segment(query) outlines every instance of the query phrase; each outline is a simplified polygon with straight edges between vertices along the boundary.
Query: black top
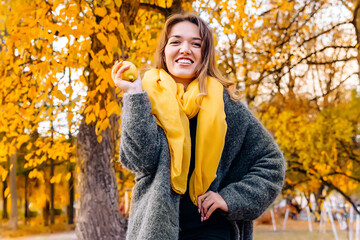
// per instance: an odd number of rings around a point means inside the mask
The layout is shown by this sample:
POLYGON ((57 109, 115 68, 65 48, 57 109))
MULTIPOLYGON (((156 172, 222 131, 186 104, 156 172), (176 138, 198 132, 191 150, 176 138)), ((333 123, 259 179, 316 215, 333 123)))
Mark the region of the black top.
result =
MULTIPOLYGON (((181 197, 180 204, 180 229, 179 238, 180 240, 203 239, 231 239, 232 227, 228 220, 221 214, 219 209, 213 212, 209 219, 201 223, 201 216, 198 212, 198 208, 191 202, 188 190, 188 187, 186 193, 181 197)), ((190 177, 195 167, 195 146, 196 138, 197 116, 189 120, 190 127, 191 145, 191 159, 188 178, 188 186, 190 177)))

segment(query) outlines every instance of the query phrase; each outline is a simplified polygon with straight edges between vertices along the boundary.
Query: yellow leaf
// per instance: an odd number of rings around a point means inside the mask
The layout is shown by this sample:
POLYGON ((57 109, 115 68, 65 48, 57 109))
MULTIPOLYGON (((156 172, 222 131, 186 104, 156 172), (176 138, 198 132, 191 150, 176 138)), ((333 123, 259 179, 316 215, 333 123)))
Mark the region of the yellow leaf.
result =
POLYGON ((110 102, 110 103, 106 105, 106 109, 108 117, 114 112, 116 107, 117 107, 117 102, 115 101, 114 101, 110 102))
POLYGON ((105 118, 107 115, 106 110, 105 109, 101 109, 99 115, 99 116, 101 120, 105 118))
POLYGON ((87 106, 84 112, 85 113, 86 113, 90 112, 93 108, 92 104, 91 106, 90 104, 89 106, 87 106))
POLYGON ((91 123, 91 119, 90 114, 87 114, 85 120, 86 124, 90 124, 91 123))
POLYGON ((95 109, 94 113, 95 111, 95 116, 99 116, 100 109, 100 105, 98 101, 95 106, 95 107, 94 111, 95 109))
POLYGON ((101 135, 97 137, 97 141, 100 143, 102 140, 102 136, 101 135))
POLYGON ((61 173, 57 175, 55 181, 56 183, 60 183, 61 181, 62 174, 61 173))
POLYGON ((54 96, 60 100, 65 101, 66 100, 66 96, 59 90, 57 90, 58 91, 55 91, 54 95, 56 95, 54 96))
POLYGON ((7 198, 10 192, 10 191, 9 187, 7 187, 4 192, 4 197, 7 198))
POLYGON ((114 31, 118 23, 117 22, 115 19, 111 19, 109 24, 108 27, 109 32, 110 32, 114 31))
POLYGON ((32 147, 32 143, 30 142, 28 143, 26 148, 28 149, 26 150, 30 150, 32 147))
POLYGON ((65 176, 66 181, 69 181, 71 177, 71 172, 67 173, 66 178, 65 176))
POLYGON ((29 140, 30 136, 28 135, 22 135, 17 138, 17 142, 16 147, 19 149, 23 143, 24 143, 29 140))
POLYGON ((115 0, 115 3, 117 7, 120 7, 122 3, 122 0, 115 0))
POLYGON ((53 176, 50 180, 51 185, 52 184, 55 183, 55 176, 53 176))
POLYGON ((109 125, 109 119, 108 118, 106 119, 102 122, 100 127, 100 131, 105 130, 109 125))
POLYGON ((106 8, 102 7, 103 8, 95 8, 95 12, 94 10, 95 15, 102 17, 104 17, 107 13, 107 12, 106 8))
POLYGON ((74 117, 74 114, 71 112, 69 112, 67 116, 68 123, 70 123, 74 117))
POLYGON ((106 91, 107 87, 107 81, 106 83, 103 79, 103 81, 101 81, 100 88, 100 92, 103 93, 106 91))
POLYGON ((2 181, 4 182, 5 181, 8 174, 8 171, 4 169, 4 171, 3 169, 1 176, 2 174, 2 181))
POLYGON ((37 87, 33 86, 29 89, 28 96, 31 100, 32 99, 36 96, 36 88, 37 87))
POLYGON ((97 37, 103 45, 106 45, 108 41, 108 39, 104 34, 100 32, 101 33, 99 33, 96 35, 97 37))
POLYGON ((109 36, 109 43, 107 43, 111 45, 109 46, 118 47, 118 40, 116 36, 112 34, 110 35, 109 36))

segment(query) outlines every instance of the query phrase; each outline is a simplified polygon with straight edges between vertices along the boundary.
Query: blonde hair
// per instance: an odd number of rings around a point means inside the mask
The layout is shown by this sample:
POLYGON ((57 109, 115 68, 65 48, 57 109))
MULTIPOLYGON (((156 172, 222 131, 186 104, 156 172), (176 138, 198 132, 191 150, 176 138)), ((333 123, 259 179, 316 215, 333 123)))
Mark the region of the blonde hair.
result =
POLYGON ((182 22, 187 21, 194 24, 199 27, 200 36, 202 40, 201 49, 201 54, 202 58, 201 62, 197 67, 196 71, 196 75, 199 81, 201 96, 205 96, 207 94, 206 87, 206 77, 208 76, 216 78, 227 90, 232 98, 236 99, 234 88, 235 84, 223 76, 217 67, 216 63, 215 52, 215 45, 212 31, 210 29, 204 21, 197 15, 193 13, 184 13, 180 14, 175 14, 170 16, 166 21, 163 29, 159 38, 158 43, 157 49, 155 55, 155 68, 162 68, 168 72, 164 56, 165 48, 169 39, 169 35, 172 27, 176 24, 182 22))

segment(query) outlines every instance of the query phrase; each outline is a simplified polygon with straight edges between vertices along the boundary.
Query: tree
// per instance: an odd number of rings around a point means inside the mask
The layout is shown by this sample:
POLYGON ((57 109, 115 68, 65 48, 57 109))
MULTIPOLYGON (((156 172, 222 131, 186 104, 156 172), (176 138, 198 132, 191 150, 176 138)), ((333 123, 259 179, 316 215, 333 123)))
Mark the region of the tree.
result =
MULTIPOLYGON (((55 174, 55 164, 62 164, 72 151, 72 141, 65 141, 66 137, 70 138, 76 133, 78 187, 77 212, 77 222, 76 231, 80 239, 113 238, 122 238, 126 229, 125 218, 120 214, 118 188, 113 167, 119 144, 119 122, 121 93, 115 89, 110 76, 111 68, 115 60, 129 58, 141 66, 143 59, 131 51, 135 49, 130 47, 132 38, 140 34, 138 27, 149 18, 156 19, 159 26, 164 22, 164 17, 181 10, 183 5, 192 1, 148 1, 144 3, 137 1, 69 1, 65 3, 54 1, 38 0, 34 1, 4 1, 0 11, 7 15, 4 25, 8 34, 2 40, 2 74, 4 79, 1 83, 1 99, 0 108, 6 116, 2 121, 1 130, 7 137, 0 140, 8 149, 11 145, 8 135, 18 138, 17 149, 25 143, 30 152, 25 155, 25 169, 31 169, 29 176, 43 182, 50 182, 50 204, 44 207, 54 209, 54 185, 62 177, 55 174), (40 137, 33 144, 26 135, 38 128, 43 128, 39 133, 40 137), (69 127, 71 117, 76 122, 66 134, 62 130, 69 127), (68 125, 64 124, 64 113, 67 113, 68 125)), ((153 44, 146 49, 142 48, 150 57, 154 48, 153 44)), ((156 38, 153 31, 151 37, 156 38)))
MULTIPOLYGON (((357 158, 354 141, 342 148, 339 139, 330 142, 319 140, 333 134, 328 127, 340 120, 339 129, 346 131, 348 126, 355 130, 358 122, 343 121, 337 111, 343 104, 353 101, 348 90, 355 87, 354 80, 358 72, 358 45, 356 25, 358 2, 329 0, 315 1, 260 1, 244 0, 231 4, 227 1, 201 1, 197 5, 203 16, 210 21, 217 34, 220 67, 227 76, 237 83, 238 90, 255 114, 258 114, 275 137, 285 154, 288 166, 287 178, 284 193, 288 193, 289 189, 302 192, 309 196, 313 192, 318 200, 323 189, 336 190, 349 200, 349 194, 356 192, 357 180, 353 179, 348 183, 354 187, 338 187, 337 183, 356 176, 355 166, 351 175, 344 167, 335 168, 334 164, 339 164, 337 156, 351 156, 344 153, 345 149, 352 149, 352 159, 357 158), (324 143, 313 150, 305 142, 311 139, 310 145, 320 141, 324 143), (325 171, 328 166, 334 166, 332 173, 325 171), (331 180, 326 182, 328 174, 332 175, 331 180), (324 152, 333 157, 324 158, 324 152), (325 119, 331 116, 332 121, 325 119), (333 152, 336 145, 337 153, 333 152), (298 142, 299 146, 294 145, 298 142)), ((345 139, 354 139, 356 132, 350 132, 345 139)), ((347 142, 341 139, 341 143, 347 142)))

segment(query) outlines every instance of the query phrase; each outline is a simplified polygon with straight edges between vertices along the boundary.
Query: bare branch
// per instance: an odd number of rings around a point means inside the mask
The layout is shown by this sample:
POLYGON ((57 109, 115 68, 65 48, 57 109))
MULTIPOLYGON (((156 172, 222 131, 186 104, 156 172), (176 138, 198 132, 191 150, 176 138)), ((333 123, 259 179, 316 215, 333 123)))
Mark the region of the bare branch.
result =
POLYGON ((311 61, 307 61, 307 64, 314 65, 325 65, 332 64, 338 62, 343 62, 352 60, 356 60, 357 59, 354 55, 353 57, 351 57, 343 59, 336 59, 332 61, 320 62, 311 61))
POLYGON ((341 189, 337 187, 332 183, 328 181, 324 180, 323 176, 322 178, 321 176, 320 179, 322 182, 323 183, 327 186, 335 190, 343 196, 353 207, 355 211, 359 214, 360 214, 360 212, 357 207, 356 205, 348 195, 344 193, 341 189))

